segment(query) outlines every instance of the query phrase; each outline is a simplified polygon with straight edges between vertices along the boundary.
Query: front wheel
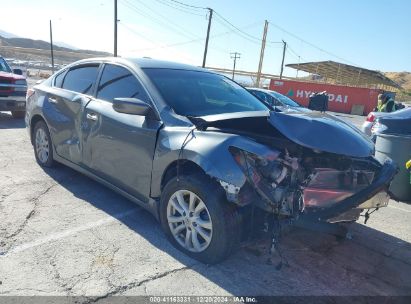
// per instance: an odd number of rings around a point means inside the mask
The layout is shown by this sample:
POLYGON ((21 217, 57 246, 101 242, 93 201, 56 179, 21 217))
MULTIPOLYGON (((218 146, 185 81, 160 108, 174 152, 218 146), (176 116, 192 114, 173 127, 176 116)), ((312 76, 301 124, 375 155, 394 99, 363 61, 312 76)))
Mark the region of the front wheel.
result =
POLYGON ((33 133, 34 139, 33 137, 34 150, 36 159, 39 164, 44 167, 50 167, 54 164, 52 144, 51 137, 47 126, 44 121, 39 121, 35 125, 33 133))
POLYGON ((211 264, 219 262, 225 258, 237 247, 240 237, 240 220, 238 212, 235 206, 230 204, 226 201, 225 194, 221 186, 209 178, 202 174, 195 174, 193 175, 181 176, 179 181, 175 178, 171 179, 166 185, 162 194, 160 208, 160 218, 162 227, 171 243, 180 250, 192 257, 204 263, 211 264))

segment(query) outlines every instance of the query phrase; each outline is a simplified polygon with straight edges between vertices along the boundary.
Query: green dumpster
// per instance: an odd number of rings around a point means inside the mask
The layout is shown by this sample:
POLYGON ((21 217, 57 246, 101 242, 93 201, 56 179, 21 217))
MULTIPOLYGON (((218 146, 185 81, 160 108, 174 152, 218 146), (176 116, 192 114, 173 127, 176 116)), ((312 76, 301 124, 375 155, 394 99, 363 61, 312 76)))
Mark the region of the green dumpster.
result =
POLYGON ((377 136, 375 148, 376 148, 375 156, 380 161, 384 161, 387 156, 396 162, 400 170, 393 180, 389 189, 397 200, 411 202, 411 195, 410 174, 405 165, 411 158, 411 136, 402 135, 381 134, 377 136))

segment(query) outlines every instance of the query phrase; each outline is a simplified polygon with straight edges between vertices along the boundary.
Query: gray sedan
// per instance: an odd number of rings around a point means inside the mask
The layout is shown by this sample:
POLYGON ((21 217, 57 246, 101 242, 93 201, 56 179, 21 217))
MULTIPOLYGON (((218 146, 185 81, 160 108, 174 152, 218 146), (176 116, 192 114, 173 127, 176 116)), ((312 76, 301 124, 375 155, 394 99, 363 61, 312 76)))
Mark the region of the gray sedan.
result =
POLYGON ((205 263, 217 263, 238 248, 239 242, 253 231, 270 227, 274 246, 277 242, 279 224, 302 220, 325 224, 355 221, 363 209, 384 206, 380 199, 377 205, 370 198, 385 191, 395 173, 395 167, 389 160, 383 165, 373 158, 374 145, 361 132, 330 115, 314 112, 275 112, 246 90, 224 76, 197 67, 148 59, 100 58, 79 61, 64 68, 28 92, 26 122, 37 161, 42 167, 49 167, 58 162, 75 169, 102 183, 150 211, 160 222, 169 240, 183 252, 205 263))

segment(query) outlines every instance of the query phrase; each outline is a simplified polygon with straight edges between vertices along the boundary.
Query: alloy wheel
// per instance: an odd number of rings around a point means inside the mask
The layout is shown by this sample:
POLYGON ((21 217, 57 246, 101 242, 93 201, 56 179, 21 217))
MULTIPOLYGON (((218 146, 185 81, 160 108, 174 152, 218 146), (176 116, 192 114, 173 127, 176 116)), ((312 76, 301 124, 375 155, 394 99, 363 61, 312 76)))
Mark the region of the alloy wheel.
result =
POLYGON ((212 238, 213 229, 210 214, 204 202, 193 192, 186 190, 178 190, 169 199, 167 207, 167 220, 171 232, 176 241, 184 248, 192 252, 202 252, 209 246, 212 238))
POLYGON ((38 158, 41 163, 45 163, 48 161, 50 149, 47 135, 43 128, 38 128, 36 132, 35 143, 36 150, 37 156, 38 158))

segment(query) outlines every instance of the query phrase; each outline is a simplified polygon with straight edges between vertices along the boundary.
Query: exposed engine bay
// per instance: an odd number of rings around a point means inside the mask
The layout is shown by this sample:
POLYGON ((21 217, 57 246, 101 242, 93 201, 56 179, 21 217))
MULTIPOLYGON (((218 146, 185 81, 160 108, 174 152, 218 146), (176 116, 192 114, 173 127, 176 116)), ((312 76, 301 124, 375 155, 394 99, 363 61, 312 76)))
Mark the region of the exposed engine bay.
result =
MULTIPOLYGON (((313 153, 309 156, 303 157, 292 157, 286 148, 283 152, 273 150, 270 155, 259 156, 232 147, 232 152, 237 162, 246 174, 248 183, 261 198, 254 201, 258 207, 268 212, 284 217, 298 218, 300 214, 309 212, 313 210, 331 207, 371 184, 380 167, 371 160, 357 160, 341 157, 336 158, 331 156, 327 158, 320 154, 313 153)), ((240 191, 238 198, 243 205, 247 199, 252 199, 240 191)), ((349 218, 341 218, 341 221, 355 220, 358 218, 349 218)), ((245 188, 244 192, 250 191, 245 188)))

